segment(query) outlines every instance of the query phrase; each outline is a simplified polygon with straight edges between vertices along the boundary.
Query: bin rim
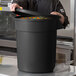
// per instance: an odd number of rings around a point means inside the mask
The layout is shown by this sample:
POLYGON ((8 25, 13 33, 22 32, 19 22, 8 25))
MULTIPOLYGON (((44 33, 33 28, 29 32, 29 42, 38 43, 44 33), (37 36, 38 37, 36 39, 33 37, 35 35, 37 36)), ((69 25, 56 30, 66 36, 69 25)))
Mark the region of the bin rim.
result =
POLYGON ((56 15, 47 15, 45 16, 27 16, 30 17, 40 17, 49 18, 47 19, 31 19, 33 18, 29 19, 21 19, 22 16, 17 16, 14 18, 17 22, 17 20, 20 21, 18 20, 23 21, 45 21, 53 19, 56 20, 56 19, 59 20, 60 16, 56 15))

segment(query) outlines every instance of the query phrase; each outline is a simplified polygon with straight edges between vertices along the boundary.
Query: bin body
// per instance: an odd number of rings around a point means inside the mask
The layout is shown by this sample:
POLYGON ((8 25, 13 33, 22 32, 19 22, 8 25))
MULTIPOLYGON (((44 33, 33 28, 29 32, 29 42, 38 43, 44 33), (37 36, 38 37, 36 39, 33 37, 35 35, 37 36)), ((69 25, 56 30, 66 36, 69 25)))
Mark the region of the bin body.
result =
POLYGON ((53 18, 52 18, 48 20, 28 20, 16 19, 15 22, 17 34, 16 33, 17 37, 17 51, 18 63, 18 67, 20 71, 28 72, 33 73, 48 73, 53 72, 54 66, 55 68, 56 52, 56 30, 57 20, 56 20, 53 18))

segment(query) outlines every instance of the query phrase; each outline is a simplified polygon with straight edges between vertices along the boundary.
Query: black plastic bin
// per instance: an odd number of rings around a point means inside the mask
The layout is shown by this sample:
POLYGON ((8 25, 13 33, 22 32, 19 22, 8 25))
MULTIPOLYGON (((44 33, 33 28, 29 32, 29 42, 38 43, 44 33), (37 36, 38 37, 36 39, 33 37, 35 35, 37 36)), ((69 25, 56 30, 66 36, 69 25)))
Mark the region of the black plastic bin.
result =
MULTIPOLYGON (((29 18, 31 19, 26 18, 28 19, 24 19, 16 18, 15 20, 16 32, 17 30, 16 34, 17 32, 16 36, 17 34, 17 51, 18 55, 17 53, 18 59, 18 67, 20 71, 22 71, 32 73, 48 73, 53 72, 54 66, 55 68, 56 54, 56 32, 59 19, 59 18, 60 17, 51 15, 49 16, 45 16, 44 19, 35 19, 29 18)), ((36 15, 35 18, 37 18, 36 15)))

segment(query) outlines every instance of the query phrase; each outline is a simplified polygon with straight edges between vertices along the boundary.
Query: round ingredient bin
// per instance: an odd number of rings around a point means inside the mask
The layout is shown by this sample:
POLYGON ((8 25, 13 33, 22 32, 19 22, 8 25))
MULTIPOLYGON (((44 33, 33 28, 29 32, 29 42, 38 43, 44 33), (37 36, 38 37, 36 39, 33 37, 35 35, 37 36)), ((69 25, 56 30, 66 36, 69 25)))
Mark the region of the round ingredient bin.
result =
POLYGON ((15 19, 16 32, 17 38, 17 51, 18 63, 18 67, 20 71, 22 71, 32 73, 48 73, 53 72, 54 66, 55 68, 56 54, 56 30, 59 20, 58 16, 50 15, 51 16, 46 16, 42 17, 42 16, 37 17, 37 16, 32 17, 18 18, 15 19))

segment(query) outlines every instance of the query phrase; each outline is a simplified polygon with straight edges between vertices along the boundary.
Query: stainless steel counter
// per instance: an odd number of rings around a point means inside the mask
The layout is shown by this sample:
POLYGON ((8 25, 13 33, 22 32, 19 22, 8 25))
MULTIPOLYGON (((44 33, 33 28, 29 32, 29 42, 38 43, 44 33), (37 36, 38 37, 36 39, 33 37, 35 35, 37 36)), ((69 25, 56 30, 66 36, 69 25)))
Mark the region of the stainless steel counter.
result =
MULTIPOLYGON (((65 71, 56 73, 51 73, 47 74, 49 73, 45 74, 36 74, 28 73, 20 72, 17 67, 17 57, 15 56, 5 56, 1 55, 0 58, 0 76, 73 76, 75 74, 74 71, 75 73, 74 68, 73 66, 70 66, 71 70, 70 68, 70 71, 66 71, 68 72, 65 71), (2 57, 2 61, 1 59, 2 57)), ((60 71, 61 71, 61 70, 60 69, 60 71)))
POLYGON ((26 73, 18 71, 17 67, 13 65, 0 65, 0 76, 73 76, 73 73, 64 72, 60 73, 47 74, 38 74, 26 73))

